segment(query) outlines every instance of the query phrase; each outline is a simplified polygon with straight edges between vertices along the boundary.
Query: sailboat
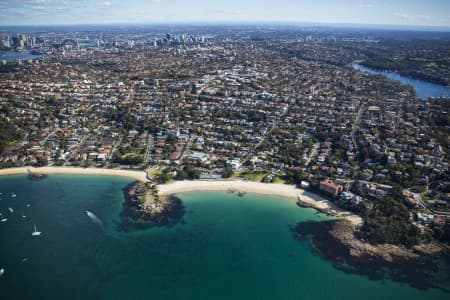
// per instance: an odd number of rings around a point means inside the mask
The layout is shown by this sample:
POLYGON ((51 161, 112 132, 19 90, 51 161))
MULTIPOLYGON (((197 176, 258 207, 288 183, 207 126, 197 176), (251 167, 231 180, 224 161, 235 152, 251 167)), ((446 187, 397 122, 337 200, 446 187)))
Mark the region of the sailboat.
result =
POLYGON ((41 234, 41 232, 37 231, 36 225, 34 223, 34 232, 32 232, 32 236, 40 236, 41 234))
POLYGON ((15 212, 14 211, 10 206, 8 209, 10 212, 11 213, 15 212))
POLYGON ((3 274, 4 276, 5 270, 3 268, 1 269, 0 270, 0 278, 3 274))

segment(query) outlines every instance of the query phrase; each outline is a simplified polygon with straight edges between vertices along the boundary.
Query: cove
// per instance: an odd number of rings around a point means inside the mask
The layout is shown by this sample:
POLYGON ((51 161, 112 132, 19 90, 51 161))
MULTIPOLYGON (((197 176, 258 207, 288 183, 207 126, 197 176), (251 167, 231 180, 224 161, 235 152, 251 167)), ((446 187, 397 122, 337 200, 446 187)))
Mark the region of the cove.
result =
POLYGON ((427 99, 428 97, 439 98, 439 97, 446 98, 450 98, 450 88, 445 86, 407 77, 400 75, 399 73, 386 71, 375 70, 359 64, 353 63, 351 66, 356 70, 367 73, 375 75, 381 75, 387 78, 398 81, 404 84, 411 85, 414 89, 418 97, 422 99, 427 99))
MULTIPOLYGON (((127 178, 107 176, 51 175, 41 181, 30 181, 21 175, 0 177, 0 212, 8 217, 8 221, 0 224, 0 268, 5 268, 5 273, 0 279, 0 291, 2 299, 359 299, 424 299, 447 298, 448 294, 437 286, 421 289, 393 280, 373 280, 366 276, 342 271, 318 252, 307 239, 296 240, 289 228, 300 222, 325 222, 331 219, 310 209, 298 208, 294 200, 248 193, 242 197, 228 192, 195 192, 176 195, 184 202, 185 214, 182 221, 170 227, 154 227, 143 230, 129 231, 120 230, 120 214, 124 200, 122 191, 131 181, 127 178), (85 211, 93 212, 102 222, 103 226, 98 226, 86 215, 85 211), (42 235, 36 238, 31 235, 35 223, 42 235), (14 213, 8 212, 8 207, 14 208, 14 213)), ((436 277, 435 282, 443 287, 450 286, 448 273, 429 274, 436 277)))

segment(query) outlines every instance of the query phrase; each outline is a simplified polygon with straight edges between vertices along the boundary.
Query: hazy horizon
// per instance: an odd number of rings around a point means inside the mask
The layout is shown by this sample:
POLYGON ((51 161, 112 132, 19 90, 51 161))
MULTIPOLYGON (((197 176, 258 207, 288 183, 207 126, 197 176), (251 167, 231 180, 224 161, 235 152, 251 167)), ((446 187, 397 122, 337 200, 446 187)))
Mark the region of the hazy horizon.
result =
POLYGON ((363 30, 372 31, 376 30, 383 31, 406 31, 446 33, 450 33, 450 27, 443 26, 407 25, 383 24, 367 24, 345 23, 336 23, 290 22, 259 22, 256 21, 252 22, 169 22, 149 23, 143 22, 139 23, 135 22, 112 23, 100 23, 58 24, 43 24, 9 25, 4 25, 0 24, 0 30, 5 31, 13 31, 16 29, 30 29, 39 30, 49 28, 71 28, 90 27, 94 28, 103 27, 120 27, 127 26, 132 28, 135 27, 146 27, 183 26, 187 27, 206 26, 216 27, 223 26, 248 26, 287 27, 312 28, 346 30, 363 30))
POLYGON ((401 0, 383 1, 361 0, 330 1, 318 0, 313 2, 302 0, 293 1, 281 0, 275 2, 250 0, 244 1, 231 0, 223 1, 192 0, 188 2, 180 0, 137 0, 121 1, 117 0, 103 1, 71 0, 2 0, 0 4, 0 26, 30 26, 73 25, 156 24, 271 24, 275 23, 331 26, 352 26, 356 25, 372 27, 409 27, 450 29, 450 1, 440 0, 432 0, 425 2, 418 0, 401 0))

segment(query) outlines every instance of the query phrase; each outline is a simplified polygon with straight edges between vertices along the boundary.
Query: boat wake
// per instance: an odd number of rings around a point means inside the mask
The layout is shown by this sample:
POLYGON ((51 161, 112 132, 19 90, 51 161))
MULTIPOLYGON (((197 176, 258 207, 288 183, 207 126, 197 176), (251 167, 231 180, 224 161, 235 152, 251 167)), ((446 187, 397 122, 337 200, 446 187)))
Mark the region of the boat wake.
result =
POLYGON ((103 228, 103 222, 93 213, 89 211, 86 211, 87 216, 90 218, 92 222, 98 225, 102 228, 103 228))

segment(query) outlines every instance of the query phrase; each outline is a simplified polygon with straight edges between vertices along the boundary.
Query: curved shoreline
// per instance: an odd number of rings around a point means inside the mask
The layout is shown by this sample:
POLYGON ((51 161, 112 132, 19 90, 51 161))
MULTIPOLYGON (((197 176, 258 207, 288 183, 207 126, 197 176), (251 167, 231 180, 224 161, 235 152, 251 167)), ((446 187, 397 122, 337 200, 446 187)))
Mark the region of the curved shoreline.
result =
MULTIPOLYGON (((271 184, 240 180, 196 180, 194 181, 178 181, 167 184, 158 185, 160 196, 169 196, 182 193, 198 191, 231 191, 239 193, 250 193, 275 196, 291 199, 294 203, 301 198, 301 202, 312 208, 322 212, 326 211, 338 217, 350 221, 354 226, 358 226, 362 224, 362 218, 355 214, 340 208, 330 201, 316 194, 308 192, 293 185, 280 184, 270 183, 271 184)), ((39 168, 27 167, 0 169, 0 176, 15 175, 23 174, 26 175, 30 172, 41 174, 57 174, 90 175, 115 176, 121 176, 144 182, 148 181, 146 172, 140 171, 113 169, 88 168, 72 167, 41 167, 39 168)))
POLYGON ((119 176, 131 178, 143 182, 148 181, 146 172, 142 171, 125 170, 115 169, 86 168, 74 167, 42 167, 38 168, 28 167, 21 167, 15 168, 0 169, 0 176, 15 175, 20 175, 22 174, 27 175, 30 171, 34 173, 43 174, 62 174, 85 175, 90 175, 113 176, 119 176))
POLYGON ((320 211, 328 211, 338 217, 350 221, 353 225, 358 226, 362 224, 362 218, 357 215, 339 208, 332 202, 320 196, 295 187, 294 185, 279 184, 269 183, 271 184, 248 181, 238 180, 199 180, 197 181, 179 181, 168 184, 159 185, 159 195, 164 196, 168 196, 183 193, 198 191, 229 191, 245 193, 250 193, 266 195, 277 196, 289 199, 296 203, 299 198, 310 207, 320 211))

